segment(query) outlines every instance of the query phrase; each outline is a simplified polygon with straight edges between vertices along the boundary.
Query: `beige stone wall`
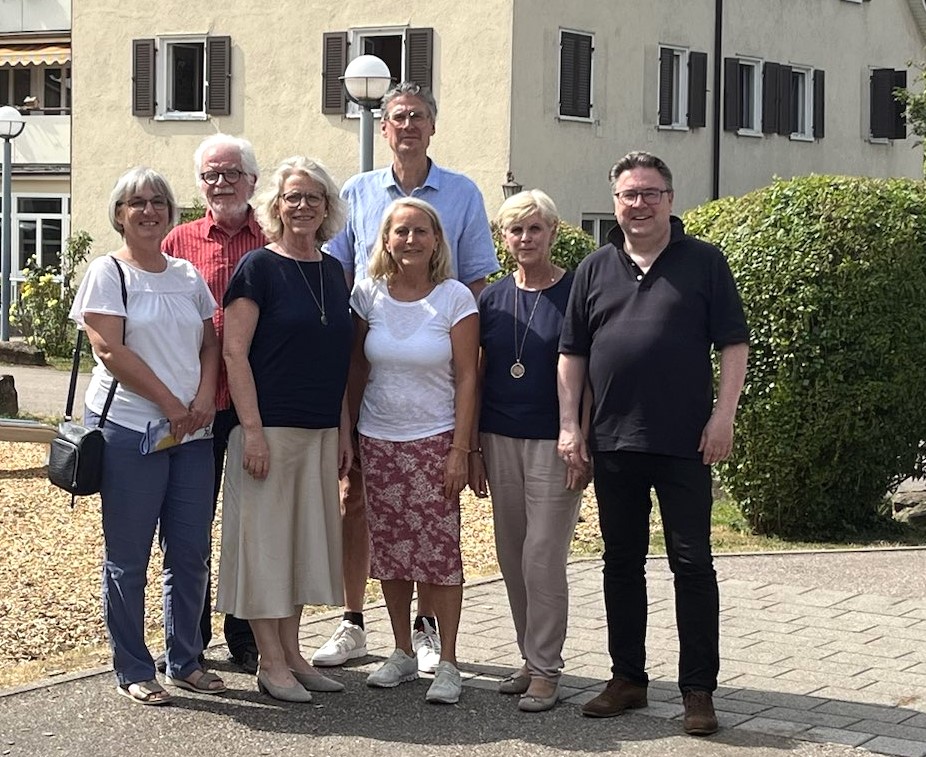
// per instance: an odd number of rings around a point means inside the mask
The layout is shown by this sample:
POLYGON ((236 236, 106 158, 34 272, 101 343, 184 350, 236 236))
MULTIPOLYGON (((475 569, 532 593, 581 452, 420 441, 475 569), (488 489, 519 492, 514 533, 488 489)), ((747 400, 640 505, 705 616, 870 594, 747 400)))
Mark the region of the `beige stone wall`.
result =
MULTIPOLYGON (((507 168, 511 8, 504 2, 474 3, 416 0, 389 6, 358 0, 322 4, 305 2, 254 3, 249 0, 230 0, 220 5, 184 0, 165 0, 159 4, 125 3, 114 5, 106 0, 75 1, 73 27, 75 117, 73 139, 73 229, 87 229, 98 240, 115 237, 106 220, 106 199, 116 178, 126 168, 143 162, 166 173, 183 203, 196 198, 191 156, 203 137, 218 131, 244 135, 254 143, 262 170, 268 174, 281 159, 300 152, 321 159, 340 183, 358 170, 358 119, 321 114, 322 33, 383 26, 434 27, 436 93, 440 111, 431 152, 436 161, 471 174, 486 194, 499 194, 507 168), (133 38, 200 33, 232 36, 231 115, 202 121, 168 122, 131 116, 131 42, 133 38)), ((376 121, 374 164, 378 167, 388 164, 390 157, 376 121)))

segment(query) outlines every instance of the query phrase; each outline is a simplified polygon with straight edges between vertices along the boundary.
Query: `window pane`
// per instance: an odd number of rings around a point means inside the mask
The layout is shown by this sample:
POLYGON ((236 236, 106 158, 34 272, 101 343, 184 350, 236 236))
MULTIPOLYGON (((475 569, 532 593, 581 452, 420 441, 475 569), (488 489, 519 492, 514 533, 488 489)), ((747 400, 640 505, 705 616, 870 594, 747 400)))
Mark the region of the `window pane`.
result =
POLYGON ((18 197, 18 213, 60 214, 62 202, 60 198, 18 197))
POLYGON ((0 106, 11 104, 10 94, 9 90, 10 84, 10 70, 8 69, 0 68, 0 106))
POLYGON ((43 108, 60 108, 62 104, 62 69, 58 68, 46 68, 43 70, 44 88, 44 93, 43 108))
POLYGON ((803 134, 805 131, 805 76, 804 72, 800 72, 792 71, 791 82, 791 133, 803 134))
POLYGON ((31 73, 30 69, 17 69, 13 70, 13 104, 17 106, 22 106, 24 101, 31 93, 30 89, 31 73))
POLYGON ((744 129, 752 130, 756 128, 754 121, 754 100, 755 96, 754 87, 755 69, 752 65, 740 64, 739 67, 740 105, 741 109, 740 118, 740 123, 744 129))
POLYGON ((59 219, 43 219, 41 223, 42 234, 41 235, 41 264, 44 266, 53 266, 56 270, 60 270, 62 239, 62 221, 59 219))
POLYGON ((385 62, 393 79, 398 82, 404 80, 404 73, 402 65, 402 55, 403 39, 401 35, 388 35, 386 36, 371 36, 362 38, 362 48, 363 54, 375 55, 385 62))
POLYGON ((19 270, 27 266, 29 259, 35 255, 36 249, 36 244, 37 222, 33 220, 19 220, 19 249, 18 266, 19 270))
POLYGON ((170 68, 169 77, 171 88, 171 96, 169 100, 169 109, 174 111, 189 112, 199 112, 204 110, 203 93, 203 73, 204 45, 200 43, 175 43, 170 46, 170 68))
POLYGON ((681 68, 682 62, 680 53, 676 52, 673 56, 673 69, 672 73, 674 97, 672 103, 672 123, 677 124, 681 123, 682 117, 680 105, 681 91, 681 68))
POLYGON ((616 220, 603 220, 599 222, 599 235, 598 242, 600 246, 603 246, 609 242, 608 238, 610 233, 617 225, 616 220))
POLYGON ((595 221, 591 219, 583 219, 581 222, 581 227, 583 231, 593 236, 594 236, 595 232, 595 221))

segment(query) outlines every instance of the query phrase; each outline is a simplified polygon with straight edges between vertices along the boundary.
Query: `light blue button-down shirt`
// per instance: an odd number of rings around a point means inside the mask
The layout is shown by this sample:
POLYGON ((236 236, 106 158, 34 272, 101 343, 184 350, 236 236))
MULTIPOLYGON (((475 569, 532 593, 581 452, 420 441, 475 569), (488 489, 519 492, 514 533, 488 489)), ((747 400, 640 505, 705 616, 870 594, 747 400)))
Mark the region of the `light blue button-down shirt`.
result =
MULTIPOLYGON (((482 196, 474 182, 462 174, 439 167, 432 162, 424 185, 413 190, 410 196, 423 200, 435 207, 441 219, 452 255, 454 277, 467 285, 500 270, 482 196)), ((326 244, 327 251, 341 262, 346 272, 352 272, 354 281, 366 278, 369 257, 377 238, 384 211, 393 200, 406 196, 396 180, 391 166, 355 175, 346 182, 340 194, 349 206, 347 223, 344 229, 326 244)))

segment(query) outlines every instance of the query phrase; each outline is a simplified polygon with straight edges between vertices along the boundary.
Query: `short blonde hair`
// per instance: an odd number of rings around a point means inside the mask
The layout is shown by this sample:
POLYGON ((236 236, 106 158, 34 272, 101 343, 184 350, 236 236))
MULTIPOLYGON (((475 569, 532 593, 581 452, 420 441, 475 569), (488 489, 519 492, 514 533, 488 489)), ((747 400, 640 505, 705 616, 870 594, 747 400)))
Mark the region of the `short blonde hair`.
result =
POLYGON ((388 236, 391 230, 393 217, 398 210, 405 207, 417 209, 423 212, 430 218, 433 230, 438 239, 438 245, 429 262, 429 278, 432 283, 438 284, 453 277, 451 254, 444 230, 437 210, 427 202, 413 197, 403 197, 392 202, 384 212, 376 242, 373 248, 368 268, 369 275, 374 279, 393 279, 398 272, 398 267, 387 247, 388 236))
POLYGON ((283 161, 274 172, 266 189, 261 192, 255 203, 255 215, 267 239, 275 243, 283 236, 283 226, 279 211, 278 203, 284 184, 289 177, 295 174, 300 174, 320 184, 324 189, 327 214, 317 232, 316 237, 318 243, 329 240, 345 226, 347 210, 346 202, 340 198, 338 187, 324 166, 314 159, 302 156, 293 156, 283 161))
POLYGON ((503 231, 512 225, 536 213, 540 215, 542 219, 551 225, 554 231, 553 240, 559 225, 559 218, 557 209, 552 199, 544 191, 537 189, 532 189, 519 192, 506 200, 499 209, 495 219, 496 223, 503 231))

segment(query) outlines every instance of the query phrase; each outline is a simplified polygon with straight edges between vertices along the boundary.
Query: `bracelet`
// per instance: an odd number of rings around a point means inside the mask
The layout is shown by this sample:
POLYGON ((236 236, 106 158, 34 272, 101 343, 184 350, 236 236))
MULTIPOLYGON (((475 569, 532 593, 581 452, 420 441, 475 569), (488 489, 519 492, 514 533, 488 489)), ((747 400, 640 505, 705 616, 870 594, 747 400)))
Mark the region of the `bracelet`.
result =
POLYGON ((468 454, 476 454, 480 456, 484 455, 483 454, 483 451, 481 447, 476 447, 478 448, 471 449, 468 454))
POLYGON ((472 451, 468 448, 457 444, 452 443, 449 445, 452 449, 456 449, 464 452, 468 454, 472 451))

